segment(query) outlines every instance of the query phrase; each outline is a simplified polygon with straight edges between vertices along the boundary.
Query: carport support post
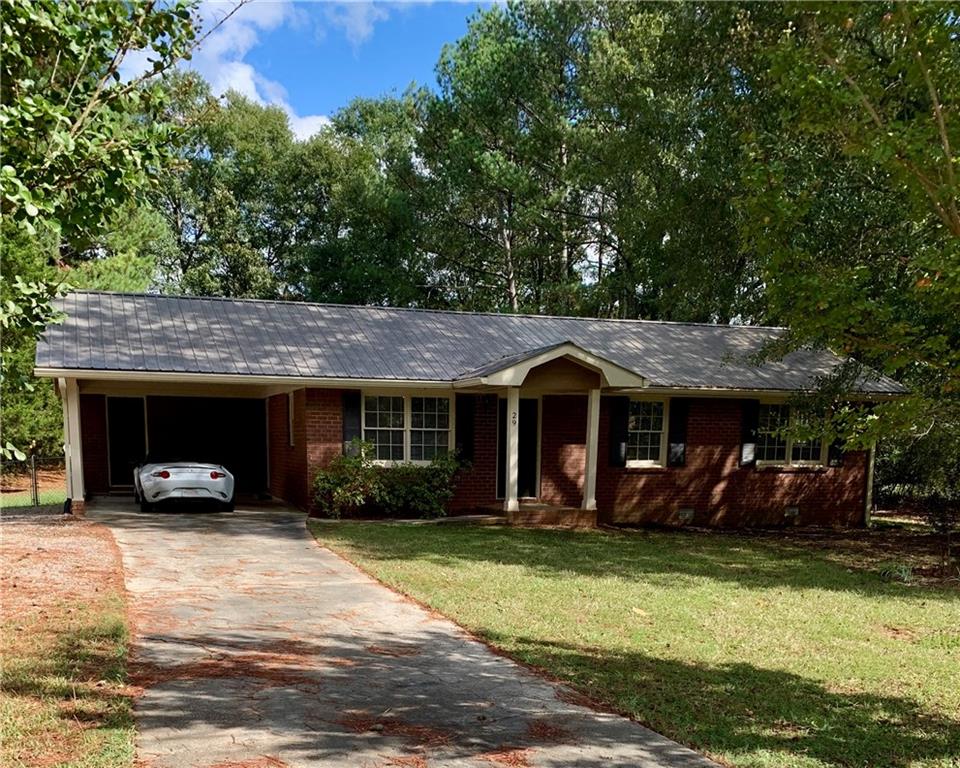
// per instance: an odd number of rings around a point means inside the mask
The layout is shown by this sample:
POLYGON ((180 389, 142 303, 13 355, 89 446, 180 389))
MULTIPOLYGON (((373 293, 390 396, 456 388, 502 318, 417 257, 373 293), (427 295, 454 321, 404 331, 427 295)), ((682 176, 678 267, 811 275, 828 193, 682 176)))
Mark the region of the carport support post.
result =
POLYGON ((71 510, 76 514, 82 514, 85 510, 84 499, 85 493, 83 477, 79 392, 77 380, 72 378, 58 380, 63 407, 64 429, 64 443, 67 483, 67 494, 71 502, 71 510))
POLYGON ((519 511, 518 491, 519 445, 519 387, 508 387, 507 394, 506 443, 505 494, 504 509, 506 513, 519 511))
POLYGON ((587 425, 584 484, 582 503, 581 508, 585 510, 596 510, 597 506, 596 499, 596 485, 599 431, 600 389, 591 389, 588 394, 587 425))

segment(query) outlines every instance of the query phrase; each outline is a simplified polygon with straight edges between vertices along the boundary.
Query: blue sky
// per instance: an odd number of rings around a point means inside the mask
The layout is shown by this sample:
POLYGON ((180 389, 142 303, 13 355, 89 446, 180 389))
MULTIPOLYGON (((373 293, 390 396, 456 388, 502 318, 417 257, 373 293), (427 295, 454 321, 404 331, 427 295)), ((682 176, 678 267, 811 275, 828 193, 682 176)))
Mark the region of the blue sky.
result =
MULTIPOLYGON (((434 68, 444 43, 455 41, 465 32, 468 18, 486 2, 331 2, 298 0, 255 0, 239 9, 207 38, 188 65, 203 74, 218 94, 233 89, 260 103, 278 105, 287 112, 294 132, 302 139, 319 129, 332 114, 356 96, 374 97, 393 92, 400 93, 412 82, 434 86, 434 68)), ((221 17, 235 5, 235 0, 206 0, 199 11, 207 24, 221 17)))

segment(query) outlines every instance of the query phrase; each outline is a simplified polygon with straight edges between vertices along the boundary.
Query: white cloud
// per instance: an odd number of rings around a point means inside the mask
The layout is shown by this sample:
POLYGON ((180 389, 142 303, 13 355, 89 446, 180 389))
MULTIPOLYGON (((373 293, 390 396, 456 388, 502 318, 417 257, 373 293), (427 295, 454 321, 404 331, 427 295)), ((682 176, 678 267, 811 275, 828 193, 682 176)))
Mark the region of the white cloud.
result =
MULTIPOLYGON (((208 30, 219 24, 204 40, 184 67, 197 71, 210 83, 213 93, 219 96, 232 90, 259 104, 278 106, 287 114, 292 130, 298 139, 306 139, 331 122, 325 115, 299 115, 290 103, 287 91, 282 84, 265 76, 244 59, 260 42, 260 34, 284 27, 299 28, 311 23, 315 24, 315 38, 321 42, 328 28, 341 32, 356 50, 373 36, 376 24, 389 18, 393 11, 417 2, 428 2, 432 0, 398 0, 388 3, 365 0, 337 0, 322 3, 323 13, 311 17, 304 5, 293 0, 251 0, 230 14, 240 0, 204 0, 198 10, 204 27, 208 30)), ((121 75, 125 78, 135 77, 149 69, 150 51, 137 51, 131 53, 123 63, 121 75)))
POLYGON ((292 130, 299 140, 308 138, 330 122, 324 115, 299 115, 289 102, 287 91, 282 84, 263 75, 244 59, 249 52, 259 44, 260 33, 271 31, 283 26, 297 27, 307 22, 306 12, 289 0, 254 0, 242 6, 228 18, 223 19, 235 5, 234 0, 208 0, 200 6, 200 15, 206 27, 223 21, 202 43, 187 66, 199 72, 210 84, 214 94, 221 95, 232 90, 259 104, 278 106, 287 114, 292 130))
POLYGON ((375 24, 379 21, 389 18, 390 13, 384 5, 363 0, 356 0, 352 2, 331 3, 326 6, 325 14, 330 25, 343 31, 348 41, 356 48, 366 41, 373 35, 375 24))
POLYGON ((328 117, 321 115, 315 115, 299 116, 291 111, 287 111, 288 118, 292 131, 298 140, 304 140, 309 138, 331 123, 328 117))

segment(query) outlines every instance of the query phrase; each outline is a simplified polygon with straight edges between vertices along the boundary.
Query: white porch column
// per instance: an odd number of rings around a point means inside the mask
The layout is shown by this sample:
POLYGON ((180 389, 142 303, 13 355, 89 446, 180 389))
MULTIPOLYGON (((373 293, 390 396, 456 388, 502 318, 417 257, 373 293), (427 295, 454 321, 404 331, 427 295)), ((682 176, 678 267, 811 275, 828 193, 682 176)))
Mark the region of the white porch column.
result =
POLYGON ((519 387, 508 387, 507 394, 506 441, 506 460, 504 512, 519 512, 518 489, 519 447, 519 387))
POLYGON ((65 455, 67 473, 67 495, 75 504, 79 502, 81 512, 85 493, 83 477, 79 390, 77 380, 73 378, 59 380, 60 390, 63 406, 64 421, 65 455))
POLYGON ((599 428, 600 389, 591 389, 588 394, 587 425, 585 467, 583 495, 581 509, 586 510, 596 510, 597 506, 596 499, 596 486, 599 428))

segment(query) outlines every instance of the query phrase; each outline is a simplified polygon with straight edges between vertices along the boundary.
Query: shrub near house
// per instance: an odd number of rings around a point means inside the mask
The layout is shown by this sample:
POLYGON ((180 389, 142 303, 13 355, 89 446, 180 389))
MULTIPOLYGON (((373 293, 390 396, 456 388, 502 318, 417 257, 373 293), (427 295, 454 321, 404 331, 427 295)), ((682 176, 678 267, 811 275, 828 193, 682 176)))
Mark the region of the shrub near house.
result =
POLYGON ((350 453, 334 458, 328 467, 317 472, 314 481, 315 503, 318 510, 329 517, 356 516, 411 517, 432 518, 446 515, 446 505, 455 494, 455 476, 461 465, 455 457, 449 454, 439 455, 428 464, 402 463, 389 466, 379 465, 372 457, 373 453, 371 444, 354 440, 350 453))

